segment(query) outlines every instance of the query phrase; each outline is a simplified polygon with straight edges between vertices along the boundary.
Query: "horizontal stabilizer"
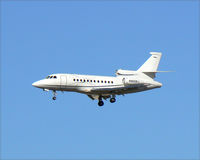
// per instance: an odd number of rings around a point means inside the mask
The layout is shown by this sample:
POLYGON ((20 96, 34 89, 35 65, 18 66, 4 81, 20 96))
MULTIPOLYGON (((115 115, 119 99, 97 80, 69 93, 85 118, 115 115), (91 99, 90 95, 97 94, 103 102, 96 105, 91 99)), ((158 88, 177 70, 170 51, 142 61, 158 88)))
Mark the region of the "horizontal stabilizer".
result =
POLYGON ((152 78, 155 78, 156 77, 156 73, 162 73, 173 72, 175 71, 152 71, 148 72, 141 72, 152 78))
POLYGON ((157 73, 170 72, 176 72, 174 71, 151 71, 149 72, 142 72, 145 73, 157 73))

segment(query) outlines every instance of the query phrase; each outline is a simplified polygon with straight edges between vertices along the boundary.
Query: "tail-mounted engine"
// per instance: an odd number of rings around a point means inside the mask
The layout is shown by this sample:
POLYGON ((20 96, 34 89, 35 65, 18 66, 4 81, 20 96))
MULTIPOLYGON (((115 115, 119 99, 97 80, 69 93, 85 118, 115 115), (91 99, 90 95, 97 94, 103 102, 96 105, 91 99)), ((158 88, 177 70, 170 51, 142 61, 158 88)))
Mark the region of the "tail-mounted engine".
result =
POLYGON ((125 75, 129 76, 137 74, 136 73, 136 71, 129 70, 125 70, 120 69, 116 70, 115 74, 118 76, 121 75, 125 75))

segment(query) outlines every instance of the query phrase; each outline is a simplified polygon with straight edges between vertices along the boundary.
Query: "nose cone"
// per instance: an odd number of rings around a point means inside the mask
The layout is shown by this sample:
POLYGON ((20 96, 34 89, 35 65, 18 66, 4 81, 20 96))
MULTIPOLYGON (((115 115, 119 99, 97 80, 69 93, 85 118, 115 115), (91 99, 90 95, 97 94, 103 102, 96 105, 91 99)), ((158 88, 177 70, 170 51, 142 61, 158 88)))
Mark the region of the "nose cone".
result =
POLYGON ((39 88, 43 88, 44 86, 43 80, 39 80, 41 81, 37 81, 33 83, 32 82, 32 86, 39 88))
POLYGON ((32 86, 37 87, 39 87, 39 81, 35 81, 37 82, 32 83, 32 86))

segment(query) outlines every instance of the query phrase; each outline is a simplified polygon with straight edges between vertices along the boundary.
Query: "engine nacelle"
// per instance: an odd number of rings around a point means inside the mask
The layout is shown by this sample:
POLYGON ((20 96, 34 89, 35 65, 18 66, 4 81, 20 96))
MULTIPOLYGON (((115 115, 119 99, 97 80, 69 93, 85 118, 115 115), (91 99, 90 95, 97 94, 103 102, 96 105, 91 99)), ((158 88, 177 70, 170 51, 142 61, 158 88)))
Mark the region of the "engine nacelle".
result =
POLYGON ((114 74, 119 75, 134 75, 138 72, 130 70, 125 70, 120 69, 116 70, 116 73, 114 74))

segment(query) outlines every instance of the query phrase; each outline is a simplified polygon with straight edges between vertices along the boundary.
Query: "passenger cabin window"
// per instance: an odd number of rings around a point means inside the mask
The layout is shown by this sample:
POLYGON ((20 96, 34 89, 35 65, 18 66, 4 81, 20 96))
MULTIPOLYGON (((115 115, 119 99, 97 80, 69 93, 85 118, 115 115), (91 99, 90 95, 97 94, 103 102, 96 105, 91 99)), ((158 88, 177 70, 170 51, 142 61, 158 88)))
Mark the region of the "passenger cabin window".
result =
POLYGON ((92 82, 92 80, 89 81, 92 82))
POLYGON ((110 81, 107 82, 110 83, 110 81))
POLYGON ((103 83, 103 81, 100 82, 103 83))
POLYGON ((89 82, 89 80, 86 81, 89 82))
POLYGON ((99 83, 99 79, 97 82, 99 83))
POLYGON ((75 79, 72 80, 75 81, 75 79))
POLYGON ((107 83, 107 81, 104 82, 107 83))
POLYGON ((93 81, 96 82, 96 80, 93 81))
POLYGON ((110 82, 113 84, 113 81, 110 82))
POLYGON ((86 81, 84 78, 84 83, 86 81))
POLYGON ((80 79, 77 79, 77 83, 79 80, 80 79))

